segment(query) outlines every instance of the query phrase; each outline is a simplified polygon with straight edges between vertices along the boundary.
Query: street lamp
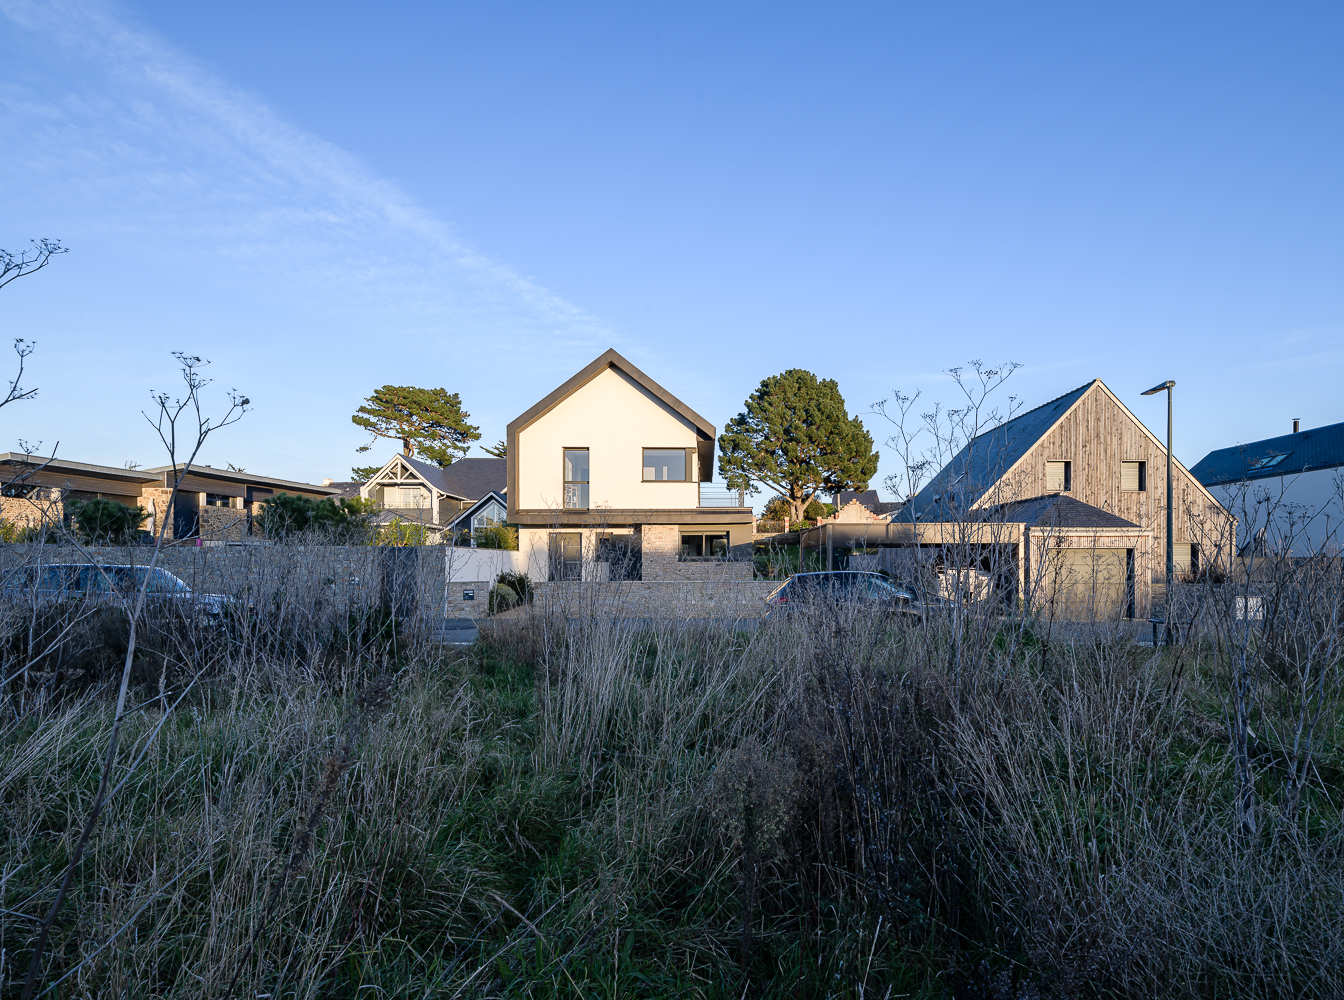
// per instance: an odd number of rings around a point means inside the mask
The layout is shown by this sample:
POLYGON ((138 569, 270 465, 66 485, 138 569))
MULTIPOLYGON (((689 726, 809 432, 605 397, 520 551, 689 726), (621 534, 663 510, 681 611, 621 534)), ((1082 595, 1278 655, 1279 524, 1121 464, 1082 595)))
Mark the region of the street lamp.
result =
POLYGON ((1172 436, 1172 391, 1175 385, 1174 380, 1168 380, 1142 393, 1146 397, 1166 390, 1168 400, 1166 459, 1166 586, 1165 590, 1164 639, 1166 645, 1173 645, 1173 635, 1171 623, 1172 595, 1174 584, 1174 518, 1172 436))

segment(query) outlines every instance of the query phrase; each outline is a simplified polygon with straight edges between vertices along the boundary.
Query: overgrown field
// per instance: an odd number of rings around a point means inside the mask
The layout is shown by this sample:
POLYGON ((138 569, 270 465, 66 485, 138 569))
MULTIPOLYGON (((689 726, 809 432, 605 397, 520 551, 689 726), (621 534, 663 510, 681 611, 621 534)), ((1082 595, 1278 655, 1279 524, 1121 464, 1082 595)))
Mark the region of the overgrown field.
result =
MULTIPOLYGON (((1344 996, 1344 771, 1334 651, 1310 669, 1264 632, 1207 629, 1187 646, 1153 651, 1105 627, 1066 636, 1036 624, 966 616, 911 630, 843 609, 746 628, 597 618, 535 606, 530 616, 494 623, 471 649, 445 650, 377 618, 263 643, 244 629, 148 643, 113 779, 121 783, 101 817, 48 943, 38 995, 206 997, 1265 997, 1344 996), (1239 764, 1234 687, 1251 685, 1246 759, 1239 764), (1306 771, 1298 781, 1303 710, 1316 710, 1306 771)), ((9 680, 0 731, 0 994, 19 995, 35 931, 53 899, 96 787, 113 708, 107 675, 87 663, 77 680, 9 680)), ((7 663, 35 655, 18 611, 9 622, 7 663)))

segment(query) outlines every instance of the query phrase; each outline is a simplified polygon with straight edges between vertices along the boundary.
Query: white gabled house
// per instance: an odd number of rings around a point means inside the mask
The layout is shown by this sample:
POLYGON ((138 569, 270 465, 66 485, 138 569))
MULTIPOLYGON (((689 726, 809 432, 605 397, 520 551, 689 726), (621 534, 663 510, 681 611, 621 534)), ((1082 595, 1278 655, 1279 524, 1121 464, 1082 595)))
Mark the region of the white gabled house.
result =
POLYGON ((713 485, 716 428, 614 350, 609 350, 507 425, 508 522, 519 526, 519 547, 538 578, 552 580, 750 580, 754 520, 742 494, 713 485))

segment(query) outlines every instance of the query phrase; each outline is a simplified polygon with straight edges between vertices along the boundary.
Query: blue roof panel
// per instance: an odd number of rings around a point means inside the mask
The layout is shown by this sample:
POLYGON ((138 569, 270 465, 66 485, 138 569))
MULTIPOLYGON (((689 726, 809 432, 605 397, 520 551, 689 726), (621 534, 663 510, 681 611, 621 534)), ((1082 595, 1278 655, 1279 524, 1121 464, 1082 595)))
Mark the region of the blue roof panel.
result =
POLYGON ((1189 471, 1206 486, 1265 479, 1317 470, 1344 467, 1344 422, 1217 450, 1207 455, 1189 471))

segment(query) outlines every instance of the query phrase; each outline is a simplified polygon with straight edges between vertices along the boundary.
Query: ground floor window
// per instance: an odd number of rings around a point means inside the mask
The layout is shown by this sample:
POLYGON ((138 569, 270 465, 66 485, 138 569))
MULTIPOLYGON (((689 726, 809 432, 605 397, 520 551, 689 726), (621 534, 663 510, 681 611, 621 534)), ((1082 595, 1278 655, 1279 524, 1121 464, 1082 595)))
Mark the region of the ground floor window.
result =
POLYGON ((206 494, 205 502, 208 507, 224 507, 226 508, 231 506, 231 499, 228 495, 212 494, 206 494))
POLYGON ((686 561, 700 559, 726 559, 729 553, 729 538, 726 533, 704 534, 692 534, 682 533, 680 537, 680 561, 686 561))
POLYGON ((634 534, 624 534, 605 533, 597 535, 596 546, 596 563, 607 565, 606 578, 613 581, 637 581, 642 579, 642 554, 640 537, 634 534))
POLYGON ((549 567, 548 579, 553 581, 560 580, 582 580, 582 535, 578 532, 551 532, 548 539, 549 567))

